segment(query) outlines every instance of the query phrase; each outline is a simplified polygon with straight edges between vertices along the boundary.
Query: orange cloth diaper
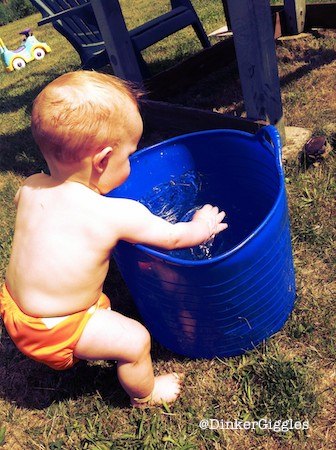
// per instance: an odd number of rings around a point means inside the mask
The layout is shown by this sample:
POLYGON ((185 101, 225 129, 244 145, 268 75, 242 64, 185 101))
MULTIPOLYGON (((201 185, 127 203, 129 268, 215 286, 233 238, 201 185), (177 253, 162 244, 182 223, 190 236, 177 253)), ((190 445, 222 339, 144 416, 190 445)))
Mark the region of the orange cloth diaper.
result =
POLYGON ((39 362, 43 363, 56 370, 63 370, 71 367, 79 360, 74 356, 73 351, 88 321, 97 309, 110 309, 110 301, 106 295, 102 294, 96 303, 87 310, 74 313, 66 316, 60 317, 43 318, 26 315, 16 304, 12 298, 5 285, 0 293, 0 312, 7 331, 10 336, 19 350, 29 357, 39 362))

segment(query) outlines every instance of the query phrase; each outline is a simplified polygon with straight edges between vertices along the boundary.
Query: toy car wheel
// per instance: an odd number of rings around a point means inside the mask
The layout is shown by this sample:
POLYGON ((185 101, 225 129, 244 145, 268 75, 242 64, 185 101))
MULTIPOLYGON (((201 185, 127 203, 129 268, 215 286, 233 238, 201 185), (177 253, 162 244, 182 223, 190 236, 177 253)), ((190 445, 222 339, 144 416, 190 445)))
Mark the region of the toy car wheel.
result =
POLYGON ((12 63, 13 67, 15 70, 19 70, 23 69, 26 65, 26 63, 23 58, 18 57, 14 59, 12 63))
POLYGON ((33 52, 33 57, 34 55, 35 60, 39 60, 43 59, 45 55, 45 51, 41 48, 35 48, 33 52))

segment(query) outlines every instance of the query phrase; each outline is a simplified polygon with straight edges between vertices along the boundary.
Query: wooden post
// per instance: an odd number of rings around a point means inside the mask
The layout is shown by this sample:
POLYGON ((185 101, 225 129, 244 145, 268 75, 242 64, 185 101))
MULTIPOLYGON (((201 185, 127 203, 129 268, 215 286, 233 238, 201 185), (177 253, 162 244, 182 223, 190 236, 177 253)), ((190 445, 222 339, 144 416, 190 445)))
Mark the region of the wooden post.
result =
POLYGON ((302 33, 304 29, 305 22, 306 8, 306 4, 305 0, 284 0, 284 10, 287 33, 291 35, 302 33))
POLYGON ((129 34, 123 16, 118 0, 91 0, 92 7, 104 41, 108 55, 114 74, 118 77, 136 82, 142 82, 142 77, 138 63, 129 34))
POLYGON ((272 124, 276 125, 284 143, 285 135, 281 97, 274 37, 270 5, 269 0, 231 0, 227 0, 234 40, 245 106, 248 118, 256 120, 265 120, 272 124))

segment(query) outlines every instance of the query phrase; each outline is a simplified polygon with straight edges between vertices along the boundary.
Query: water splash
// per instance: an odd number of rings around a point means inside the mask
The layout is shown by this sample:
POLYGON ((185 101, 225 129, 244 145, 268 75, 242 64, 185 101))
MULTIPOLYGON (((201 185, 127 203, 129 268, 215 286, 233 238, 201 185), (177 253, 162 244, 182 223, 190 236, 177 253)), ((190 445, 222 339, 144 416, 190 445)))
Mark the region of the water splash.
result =
POLYGON ((182 217, 186 215, 191 205, 195 205, 197 198, 202 186, 201 175, 194 171, 189 171, 178 177, 174 176, 167 182, 154 187, 149 195, 140 199, 140 202, 146 206, 152 213, 172 223, 178 222, 182 220, 182 217))
MULTIPOLYGON (((189 171, 178 177, 174 177, 168 182, 154 187, 149 195, 140 199, 140 202, 146 206, 152 213, 172 223, 182 222, 186 222, 191 220, 195 212, 203 206, 200 200, 200 194, 204 185, 204 176, 198 172, 194 171, 189 171)), ((208 241, 197 246, 187 249, 174 250, 166 252, 172 256, 188 260, 195 260, 210 259, 212 256, 211 250, 214 242, 214 237, 208 241)))

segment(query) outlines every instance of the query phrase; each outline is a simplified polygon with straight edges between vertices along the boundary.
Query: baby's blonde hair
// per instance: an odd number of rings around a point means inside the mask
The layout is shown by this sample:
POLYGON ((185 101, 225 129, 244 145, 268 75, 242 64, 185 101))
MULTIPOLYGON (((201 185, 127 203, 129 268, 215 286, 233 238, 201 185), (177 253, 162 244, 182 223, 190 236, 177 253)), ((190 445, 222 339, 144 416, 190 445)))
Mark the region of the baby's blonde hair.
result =
POLYGON ((56 79, 46 86, 35 99, 32 111, 32 131, 34 139, 45 157, 51 157, 60 162, 66 163, 77 162, 107 145, 117 145, 121 127, 126 126, 128 113, 131 104, 137 107, 137 100, 141 94, 127 83, 116 77, 92 71, 78 71, 65 74, 56 79))

